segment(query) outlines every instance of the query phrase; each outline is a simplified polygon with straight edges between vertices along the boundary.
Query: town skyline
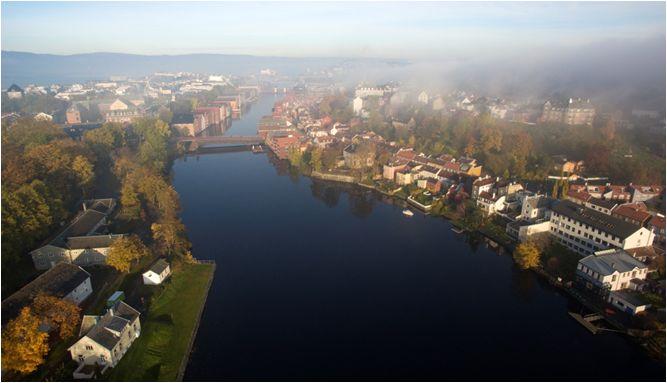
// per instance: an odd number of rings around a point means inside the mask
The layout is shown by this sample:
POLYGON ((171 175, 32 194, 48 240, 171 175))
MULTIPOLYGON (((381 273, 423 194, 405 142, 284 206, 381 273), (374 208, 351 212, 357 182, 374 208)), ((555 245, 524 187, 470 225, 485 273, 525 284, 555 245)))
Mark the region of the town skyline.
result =
POLYGON ((498 52, 520 53, 526 49, 539 49, 546 44, 553 49, 565 49, 612 41, 640 41, 665 35, 665 3, 527 3, 389 2, 333 3, 269 2, 260 3, 212 2, 196 3, 166 2, 111 2, 89 3, 37 2, 25 3, 3 2, 2 7, 2 50, 63 55, 104 52, 150 55, 167 55, 211 53, 290 57, 327 57, 396 58, 425 60, 460 59, 489 55, 495 56, 498 52))

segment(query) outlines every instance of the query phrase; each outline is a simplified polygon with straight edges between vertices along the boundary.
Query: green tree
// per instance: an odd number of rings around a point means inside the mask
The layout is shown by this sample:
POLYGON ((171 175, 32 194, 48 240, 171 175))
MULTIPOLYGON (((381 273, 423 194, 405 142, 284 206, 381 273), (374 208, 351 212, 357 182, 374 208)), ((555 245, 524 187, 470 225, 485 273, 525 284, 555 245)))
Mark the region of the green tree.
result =
POLYGON ((322 166, 322 149, 318 147, 317 147, 313 149, 311 153, 310 164, 313 169, 314 170, 319 172, 321 170, 322 166))
POLYGON ((300 167, 301 163, 302 155, 301 151, 298 147, 294 146, 292 146, 288 148, 288 160, 291 166, 296 167, 300 167))

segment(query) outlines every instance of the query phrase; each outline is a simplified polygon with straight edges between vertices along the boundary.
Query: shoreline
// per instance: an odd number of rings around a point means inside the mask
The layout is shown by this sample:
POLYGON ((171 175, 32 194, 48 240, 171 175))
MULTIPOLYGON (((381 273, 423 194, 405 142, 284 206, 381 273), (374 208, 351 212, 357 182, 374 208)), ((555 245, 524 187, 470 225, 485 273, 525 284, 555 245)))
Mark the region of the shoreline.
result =
POLYGON ((215 261, 199 260, 198 264, 211 264, 213 269, 209 278, 205 291, 205 297, 200 307, 195 324, 191 333, 189 343, 187 347, 187 350, 183 356, 176 381, 182 381, 186 370, 189 363, 194 343, 197 337, 198 331, 203 313, 210 291, 211 286, 214 278, 217 265, 215 261))
MULTIPOLYGON (((568 299, 572 299, 582 306, 590 310, 603 316, 606 322, 612 326, 618 333, 639 346, 644 350, 649 358, 660 359, 664 359, 664 356, 657 356, 653 354, 647 346, 647 342, 643 341, 640 337, 630 335, 629 332, 631 330, 610 317, 605 311, 600 309, 592 302, 577 293, 574 289, 559 281, 540 266, 539 268, 532 268, 528 270, 547 282, 558 291, 566 295, 568 299)), ((495 242, 511 254, 513 251, 513 246, 483 230, 480 228, 472 230, 466 228, 454 219, 443 214, 433 215, 426 211, 419 209, 422 213, 436 217, 440 217, 448 221, 454 227, 461 228, 470 233, 478 234, 487 239, 495 242)), ((409 203, 408 199, 379 189, 375 186, 366 184, 356 180, 348 182, 316 177, 311 175, 303 174, 303 175, 312 179, 343 183, 361 187, 405 202, 410 206, 417 207, 409 203)))

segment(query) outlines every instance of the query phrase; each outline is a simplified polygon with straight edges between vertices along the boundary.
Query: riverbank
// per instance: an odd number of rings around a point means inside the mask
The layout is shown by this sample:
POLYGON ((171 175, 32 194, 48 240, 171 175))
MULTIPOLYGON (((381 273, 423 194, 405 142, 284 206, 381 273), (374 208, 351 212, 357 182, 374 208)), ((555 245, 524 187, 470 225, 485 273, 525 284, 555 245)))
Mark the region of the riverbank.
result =
POLYGON ((142 319, 141 335, 133 344, 121 361, 104 379, 111 381, 173 381, 182 379, 183 374, 197 330, 199 322, 208 294, 215 270, 215 264, 196 263, 177 266, 171 278, 162 286, 145 286, 153 292, 148 311, 142 319))
MULTIPOLYGON (((313 178, 336 182, 340 182, 357 186, 380 193, 385 196, 405 202, 407 206, 414 206, 426 214, 433 216, 439 216, 446 219, 455 227, 474 234, 479 234, 489 241, 492 247, 501 247, 511 255, 516 244, 505 232, 501 222, 496 222, 497 218, 488 219, 481 225, 474 228, 450 209, 440 209, 436 212, 431 209, 423 209, 416 205, 407 193, 403 191, 398 192, 390 192, 383 190, 375 185, 362 182, 356 179, 323 176, 318 172, 313 178)), ((659 353, 650 338, 636 336, 637 331, 630 326, 625 325, 605 311, 605 306, 603 302, 587 296, 572 286, 569 280, 565 280, 550 273, 541 266, 530 270, 539 277, 545 280, 552 286, 561 291, 567 296, 589 310, 604 317, 607 322, 611 326, 613 331, 629 337, 633 342, 639 344, 652 358, 664 359, 664 350, 659 353)), ((572 268, 576 267, 575 263, 572 268)))

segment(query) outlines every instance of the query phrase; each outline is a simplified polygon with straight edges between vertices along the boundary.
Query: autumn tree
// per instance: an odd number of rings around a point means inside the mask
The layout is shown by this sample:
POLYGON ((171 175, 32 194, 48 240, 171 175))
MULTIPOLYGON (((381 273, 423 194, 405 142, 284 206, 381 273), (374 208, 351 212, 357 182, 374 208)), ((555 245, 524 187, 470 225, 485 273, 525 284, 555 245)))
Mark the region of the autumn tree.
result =
POLYGON ((167 254, 173 254, 182 255, 187 252, 191 245, 186 236, 185 227, 181 221, 176 218, 166 220, 162 220, 151 225, 151 229, 154 239, 167 254))
POLYGON ((515 249, 513 255, 514 261, 518 264, 520 268, 524 269, 535 268, 539 266, 540 262, 540 252, 538 247, 536 244, 529 242, 525 242, 518 245, 515 249))
POLYGON ((36 370, 43 362, 49 350, 48 341, 48 334, 39 330, 40 322, 40 318, 33 314, 29 307, 24 307, 21 311, 18 317, 12 320, 3 328, 2 335, 2 370, 13 371, 23 374, 27 374, 36 370))
POLYGON ((150 253, 147 247, 143 243, 138 236, 134 235, 124 236, 114 240, 110 247, 107 258, 107 262, 109 265, 122 272, 129 272, 133 263, 149 255, 150 253))
POLYGON ((42 322, 48 325, 53 332, 57 329, 60 339, 66 339, 74 335, 79 324, 81 310, 77 305, 70 301, 58 298, 54 296, 43 294, 39 294, 33 301, 31 306, 33 313, 40 318, 42 322))
POLYGON ((77 176, 78 182, 79 187, 81 187, 85 195, 85 190, 92 185, 95 177, 93 165, 83 156, 80 155, 75 157, 72 163, 72 169, 77 176))
POLYGON ((301 164, 302 154, 299 148, 294 146, 290 146, 288 149, 288 160, 291 166, 295 167, 299 167, 301 164))
POLYGON ((311 153, 310 164, 313 169, 314 170, 319 172, 321 170, 322 166, 322 149, 318 147, 317 147, 313 149, 311 153))

